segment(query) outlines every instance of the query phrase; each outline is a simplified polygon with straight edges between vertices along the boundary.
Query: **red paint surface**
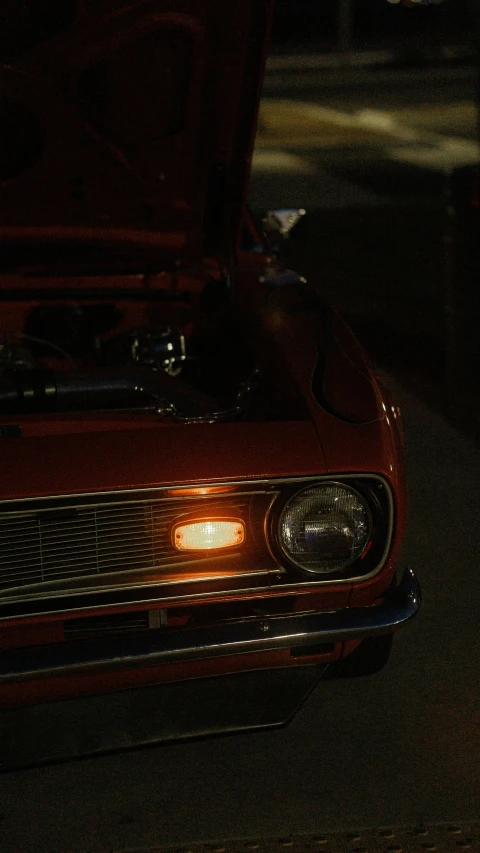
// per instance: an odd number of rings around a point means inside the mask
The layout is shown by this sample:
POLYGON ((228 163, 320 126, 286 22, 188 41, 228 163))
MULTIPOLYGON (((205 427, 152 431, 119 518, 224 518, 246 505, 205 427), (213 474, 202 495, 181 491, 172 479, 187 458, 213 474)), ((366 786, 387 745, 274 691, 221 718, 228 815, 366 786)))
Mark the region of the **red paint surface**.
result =
POLYGON ((31 496, 54 495, 153 487, 163 485, 207 483, 216 481, 288 476, 301 476, 324 472, 319 444, 314 428, 307 423, 228 423, 224 424, 178 425, 164 425, 151 429, 131 430, 79 435, 65 435, 6 441, 0 445, 0 495, 3 500, 31 496))

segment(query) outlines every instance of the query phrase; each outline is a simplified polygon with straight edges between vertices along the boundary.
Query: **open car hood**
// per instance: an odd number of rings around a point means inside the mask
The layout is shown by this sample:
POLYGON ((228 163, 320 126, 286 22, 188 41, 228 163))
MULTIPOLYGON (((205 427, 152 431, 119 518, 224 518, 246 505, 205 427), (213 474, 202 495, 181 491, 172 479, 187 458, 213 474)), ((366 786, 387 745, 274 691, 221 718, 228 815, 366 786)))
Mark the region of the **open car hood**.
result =
POLYGON ((237 240, 248 178, 272 0, 151 0, 147 3, 107 0, 5 0, 0 11, 0 177, 0 256, 9 257, 26 246, 71 245, 140 250, 157 259, 188 260, 206 253, 227 254, 237 240))

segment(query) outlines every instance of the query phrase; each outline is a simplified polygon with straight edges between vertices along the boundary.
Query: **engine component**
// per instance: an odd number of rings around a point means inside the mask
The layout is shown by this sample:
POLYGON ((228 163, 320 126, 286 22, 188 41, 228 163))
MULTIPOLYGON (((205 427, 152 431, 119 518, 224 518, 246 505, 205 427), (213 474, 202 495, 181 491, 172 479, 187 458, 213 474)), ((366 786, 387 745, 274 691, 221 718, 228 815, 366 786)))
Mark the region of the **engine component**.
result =
POLYGON ((143 366, 149 366, 156 370, 162 370, 172 376, 178 376, 187 357, 186 352, 185 338, 178 329, 167 327, 161 328, 151 328, 140 330, 135 334, 131 348, 132 356, 135 362, 143 366))
POLYGON ((214 423, 219 421, 234 420, 243 417, 247 412, 254 394, 258 390, 260 378, 260 373, 256 367, 246 382, 242 383, 237 393, 235 401, 227 408, 219 409, 197 416, 186 416, 177 409, 174 404, 163 404, 157 408, 157 414, 162 417, 168 417, 186 424, 189 423, 214 423))
POLYGON ((51 348, 47 342, 59 347, 75 357, 80 358, 90 355, 98 351, 100 335, 117 327, 122 315, 121 311, 113 304, 103 304, 71 305, 67 304, 47 305, 42 304, 35 307, 28 316, 25 327, 25 334, 31 338, 43 339, 46 343, 32 342, 32 351, 34 355, 42 357, 52 355, 51 348))
POLYGON ((0 375, 6 371, 25 369, 33 369, 37 366, 29 350, 21 345, 5 340, 0 344, 0 375))
POLYGON ((180 379, 171 377, 163 371, 157 372, 141 368, 121 370, 101 370, 94 373, 67 375, 50 370, 13 370, 5 372, 0 385, 0 413, 22 413, 60 411, 93 411, 117 409, 147 408, 155 411, 163 405, 171 406, 185 417, 204 417, 218 409, 218 404, 205 394, 194 390, 180 379))

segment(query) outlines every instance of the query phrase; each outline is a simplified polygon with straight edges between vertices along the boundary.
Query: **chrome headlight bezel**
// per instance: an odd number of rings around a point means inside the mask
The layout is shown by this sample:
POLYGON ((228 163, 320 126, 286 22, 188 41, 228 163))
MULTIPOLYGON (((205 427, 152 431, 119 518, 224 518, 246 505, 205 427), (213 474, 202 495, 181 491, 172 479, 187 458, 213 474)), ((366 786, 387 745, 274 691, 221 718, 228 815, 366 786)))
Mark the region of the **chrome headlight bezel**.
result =
POLYGON ((300 576, 305 581, 307 577, 314 583, 341 581, 371 576, 379 570, 385 561, 390 546, 393 524, 393 510, 392 495, 383 478, 375 475, 360 475, 329 476, 314 478, 307 478, 302 481, 297 480, 285 484, 272 507, 268 523, 268 537, 271 549, 279 562, 286 570, 288 574, 300 576), (359 496, 366 508, 367 514, 371 522, 368 539, 366 546, 360 554, 341 568, 335 568, 330 571, 319 571, 299 563, 283 544, 280 532, 280 526, 282 515, 290 503, 305 492, 314 487, 338 486, 359 496))

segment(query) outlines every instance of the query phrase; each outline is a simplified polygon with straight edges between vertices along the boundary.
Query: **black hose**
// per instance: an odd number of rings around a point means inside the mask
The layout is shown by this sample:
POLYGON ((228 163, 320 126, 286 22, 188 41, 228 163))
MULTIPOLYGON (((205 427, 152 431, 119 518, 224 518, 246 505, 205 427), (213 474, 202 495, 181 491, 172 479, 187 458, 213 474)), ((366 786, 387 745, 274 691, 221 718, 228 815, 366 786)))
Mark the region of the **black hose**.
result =
POLYGON ((207 395, 193 389, 181 380, 166 373, 149 369, 129 368, 121 370, 104 370, 84 374, 66 375, 49 370, 20 370, 5 372, 0 383, 0 413, 25 413, 63 411, 92 411, 135 408, 151 405, 172 405, 179 414, 186 417, 201 417, 216 411, 220 406, 207 395))

